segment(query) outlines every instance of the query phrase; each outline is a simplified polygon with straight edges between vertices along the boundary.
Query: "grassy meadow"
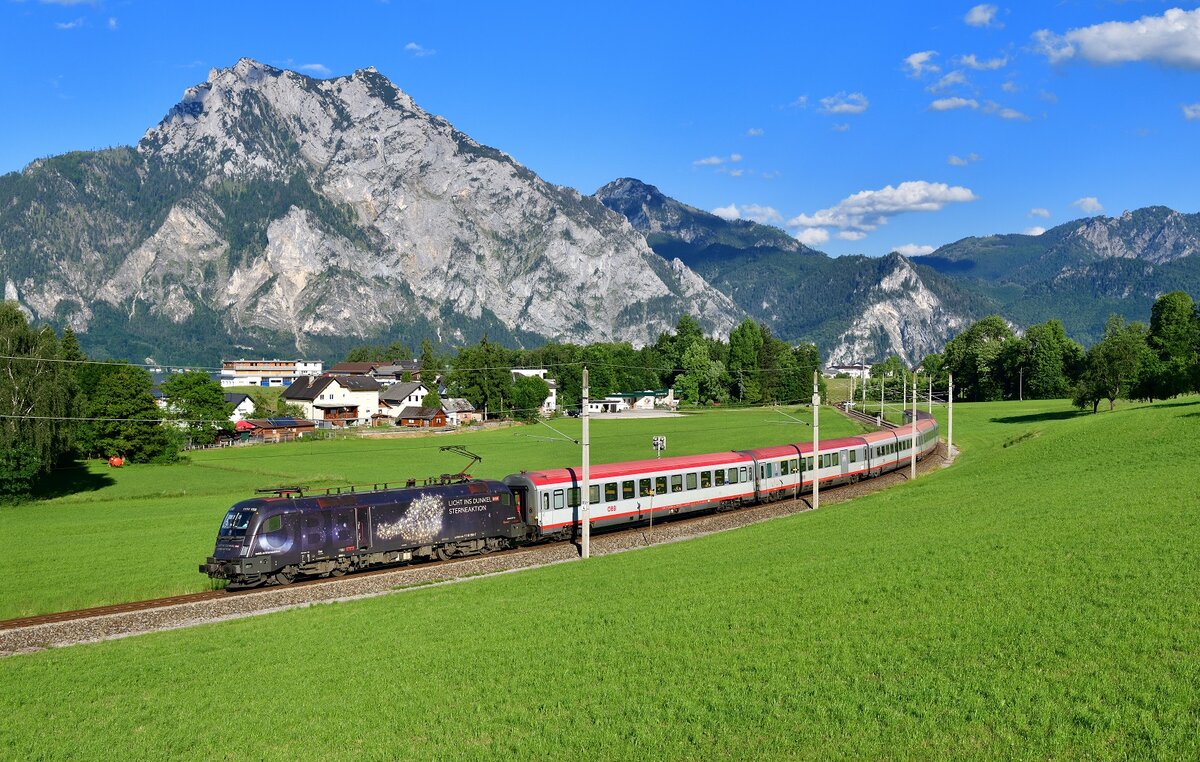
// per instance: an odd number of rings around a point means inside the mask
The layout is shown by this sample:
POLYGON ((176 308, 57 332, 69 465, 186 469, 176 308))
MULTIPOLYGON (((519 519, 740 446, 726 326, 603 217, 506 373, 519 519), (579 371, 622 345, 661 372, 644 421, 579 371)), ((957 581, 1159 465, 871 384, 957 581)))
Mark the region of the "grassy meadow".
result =
POLYGON ((1194 456, 1200 398, 1079 416, 1062 401, 957 405, 955 435, 963 450, 956 466, 855 501, 689 542, 383 597, 0 660, 0 754, 12 757, 250 758, 286 759, 348 752, 367 758, 919 758, 1198 758, 1200 752, 1200 529, 1197 522, 1200 488, 1194 456), (256 732, 242 731, 242 717, 254 717, 256 732))
MULTIPOLYGON (((472 470, 474 476, 499 478, 522 469, 574 465, 579 461, 579 447, 560 436, 580 437, 580 421, 564 418, 550 423, 483 432, 384 439, 352 437, 189 453, 187 462, 173 465, 135 465, 113 470, 100 462, 58 474, 60 497, 0 509, 0 619, 204 590, 212 583, 195 569, 212 550, 219 521, 231 504, 254 495, 255 488, 298 483, 313 487, 400 481, 410 476, 420 478, 459 470, 468 462, 459 455, 439 452, 441 445, 460 444, 484 457, 472 470)), ((652 457, 651 436, 667 435, 669 456, 811 439, 811 428, 792 419, 811 420, 808 410, 791 408, 786 416, 770 409, 710 410, 677 418, 593 421, 592 425, 593 461, 601 462, 652 457)), ((822 421, 822 436, 843 436, 862 430, 841 416, 827 412, 822 421)))

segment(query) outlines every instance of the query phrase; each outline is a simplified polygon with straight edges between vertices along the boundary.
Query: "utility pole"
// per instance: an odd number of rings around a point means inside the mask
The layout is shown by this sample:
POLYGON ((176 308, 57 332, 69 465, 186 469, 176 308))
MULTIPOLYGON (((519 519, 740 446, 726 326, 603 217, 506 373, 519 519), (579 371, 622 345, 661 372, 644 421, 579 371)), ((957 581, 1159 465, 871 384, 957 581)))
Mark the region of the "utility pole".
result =
POLYGON ((949 383, 948 390, 948 423, 947 446, 947 457, 951 455, 953 447, 952 443, 953 431, 953 399, 954 395, 953 378, 952 373, 948 373, 948 379, 949 383))
POLYGON ((1019 401, 1023 401, 1023 366, 1019 368, 1019 401))
POLYGON ((910 479, 916 479, 917 427, 917 385, 918 377, 915 370, 913 376, 912 413, 910 423, 911 432, 910 455, 910 479))
POLYGON ((882 422, 884 409, 884 392, 886 377, 881 373, 880 380, 881 385, 880 396, 880 406, 879 415, 877 418, 877 425, 882 426, 882 422))
POLYGON ((865 363, 860 360, 859 368, 863 378, 862 393, 862 412, 865 413, 866 407, 866 402, 867 382, 869 378, 869 373, 865 367, 865 363))
POLYGON ((928 411, 932 416, 933 408, 932 385, 933 378, 931 373, 928 377, 928 411))
POLYGON ((582 472, 580 496, 580 516, 582 524, 581 547, 581 554, 583 559, 588 559, 590 555, 590 452, 589 425, 589 383, 588 370, 586 366, 582 370, 582 407, 581 411, 582 431, 582 472))
POLYGON ((813 392, 812 396, 813 418, 813 458, 814 462, 813 477, 812 508, 815 510, 819 508, 819 473, 821 465, 819 447, 819 410, 820 400, 818 382, 818 371, 813 372, 813 392))

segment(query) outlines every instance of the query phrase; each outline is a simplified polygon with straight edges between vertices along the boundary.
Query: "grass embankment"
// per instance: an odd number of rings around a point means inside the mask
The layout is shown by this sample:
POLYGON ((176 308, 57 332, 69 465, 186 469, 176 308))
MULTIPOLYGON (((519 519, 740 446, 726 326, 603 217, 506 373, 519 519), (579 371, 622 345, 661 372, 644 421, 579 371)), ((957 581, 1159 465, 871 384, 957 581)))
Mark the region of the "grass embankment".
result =
MULTIPOLYGON (((379 440, 354 438, 193 452, 185 464, 134 466, 114 470, 99 464, 60 475, 81 490, 58 498, 0 509, 0 552, 4 572, 0 579, 0 619, 206 590, 210 582, 195 569, 212 550, 219 521, 231 504, 254 495, 255 488, 297 483, 314 487, 347 484, 368 484, 454 472, 467 464, 461 456, 438 451, 443 444, 462 444, 485 459, 472 470, 475 476, 497 478, 524 469, 578 464, 580 448, 542 425, 488 432, 379 440)), ((593 421, 593 461, 600 462, 652 457, 651 436, 667 434, 669 456, 810 439, 811 429, 769 409, 708 411, 679 418, 593 421)), ((827 414, 822 422, 822 436, 839 436, 862 430, 839 416, 827 414)), ((549 424, 565 435, 579 438, 580 422, 565 418, 549 424)), ((810 421, 808 410, 791 408, 788 414, 810 421)))
POLYGON ((942 757, 1197 758, 1200 715, 1200 535, 1193 450, 1200 400, 1074 415, 1061 402, 956 406, 956 438, 965 448, 956 467, 857 501, 686 543, 373 599, 12 658, 0 663, 0 737, 9 756, 288 758, 353 752, 366 757, 578 758, 942 757), (231 732, 231 713, 255 717, 256 733, 231 732))

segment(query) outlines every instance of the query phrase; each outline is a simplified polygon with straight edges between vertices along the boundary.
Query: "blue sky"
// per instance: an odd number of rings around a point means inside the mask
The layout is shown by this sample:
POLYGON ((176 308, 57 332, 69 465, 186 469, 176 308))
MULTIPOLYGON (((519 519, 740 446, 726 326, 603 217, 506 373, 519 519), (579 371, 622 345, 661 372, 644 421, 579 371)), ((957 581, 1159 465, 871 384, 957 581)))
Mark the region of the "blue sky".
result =
POLYGON ((109 0, 0 0, 0 172, 16 171, 39 156, 136 142, 209 68, 231 66, 243 56, 324 78, 374 65, 430 112, 440 114, 476 139, 505 151, 546 179, 589 193, 615 177, 633 176, 699 208, 775 223, 828 253, 881 255, 893 249, 915 253, 967 236, 1050 227, 1080 217, 1163 203, 1184 212, 1200 212, 1200 10, 1195 3, 1124 2, 994 3, 512 3, 366 2, 352 3, 157 3, 109 0))

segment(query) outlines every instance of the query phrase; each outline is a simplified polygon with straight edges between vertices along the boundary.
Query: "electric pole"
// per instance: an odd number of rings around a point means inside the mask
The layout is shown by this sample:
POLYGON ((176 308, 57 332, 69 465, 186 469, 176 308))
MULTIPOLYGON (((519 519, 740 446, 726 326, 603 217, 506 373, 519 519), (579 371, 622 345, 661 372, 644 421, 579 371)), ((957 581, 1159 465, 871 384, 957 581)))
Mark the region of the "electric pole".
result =
POLYGON ((582 524, 581 545, 581 554, 583 559, 588 559, 590 555, 590 448, 589 431, 589 387, 588 370, 586 366, 582 369, 582 407, 581 411, 582 433, 582 470, 579 513, 582 524))
POLYGON ((951 456, 953 447, 952 443, 953 429, 953 398, 954 394, 953 379, 952 373, 948 373, 948 380, 949 384, 948 389, 948 423, 947 446, 947 457, 951 456))
POLYGON ((819 410, 820 400, 818 382, 819 372, 814 370, 813 379, 813 392, 812 396, 813 418, 813 458, 814 462, 813 477, 812 508, 815 510, 819 508, 819 473, 821 465, 819 447, 819 410))
POLYGON ((911 432, 910 453, 910 479, 916 479, 917 427, 917 385, 918 377, 915 371, 913 378, 912 413, 910 423, 911 432))

